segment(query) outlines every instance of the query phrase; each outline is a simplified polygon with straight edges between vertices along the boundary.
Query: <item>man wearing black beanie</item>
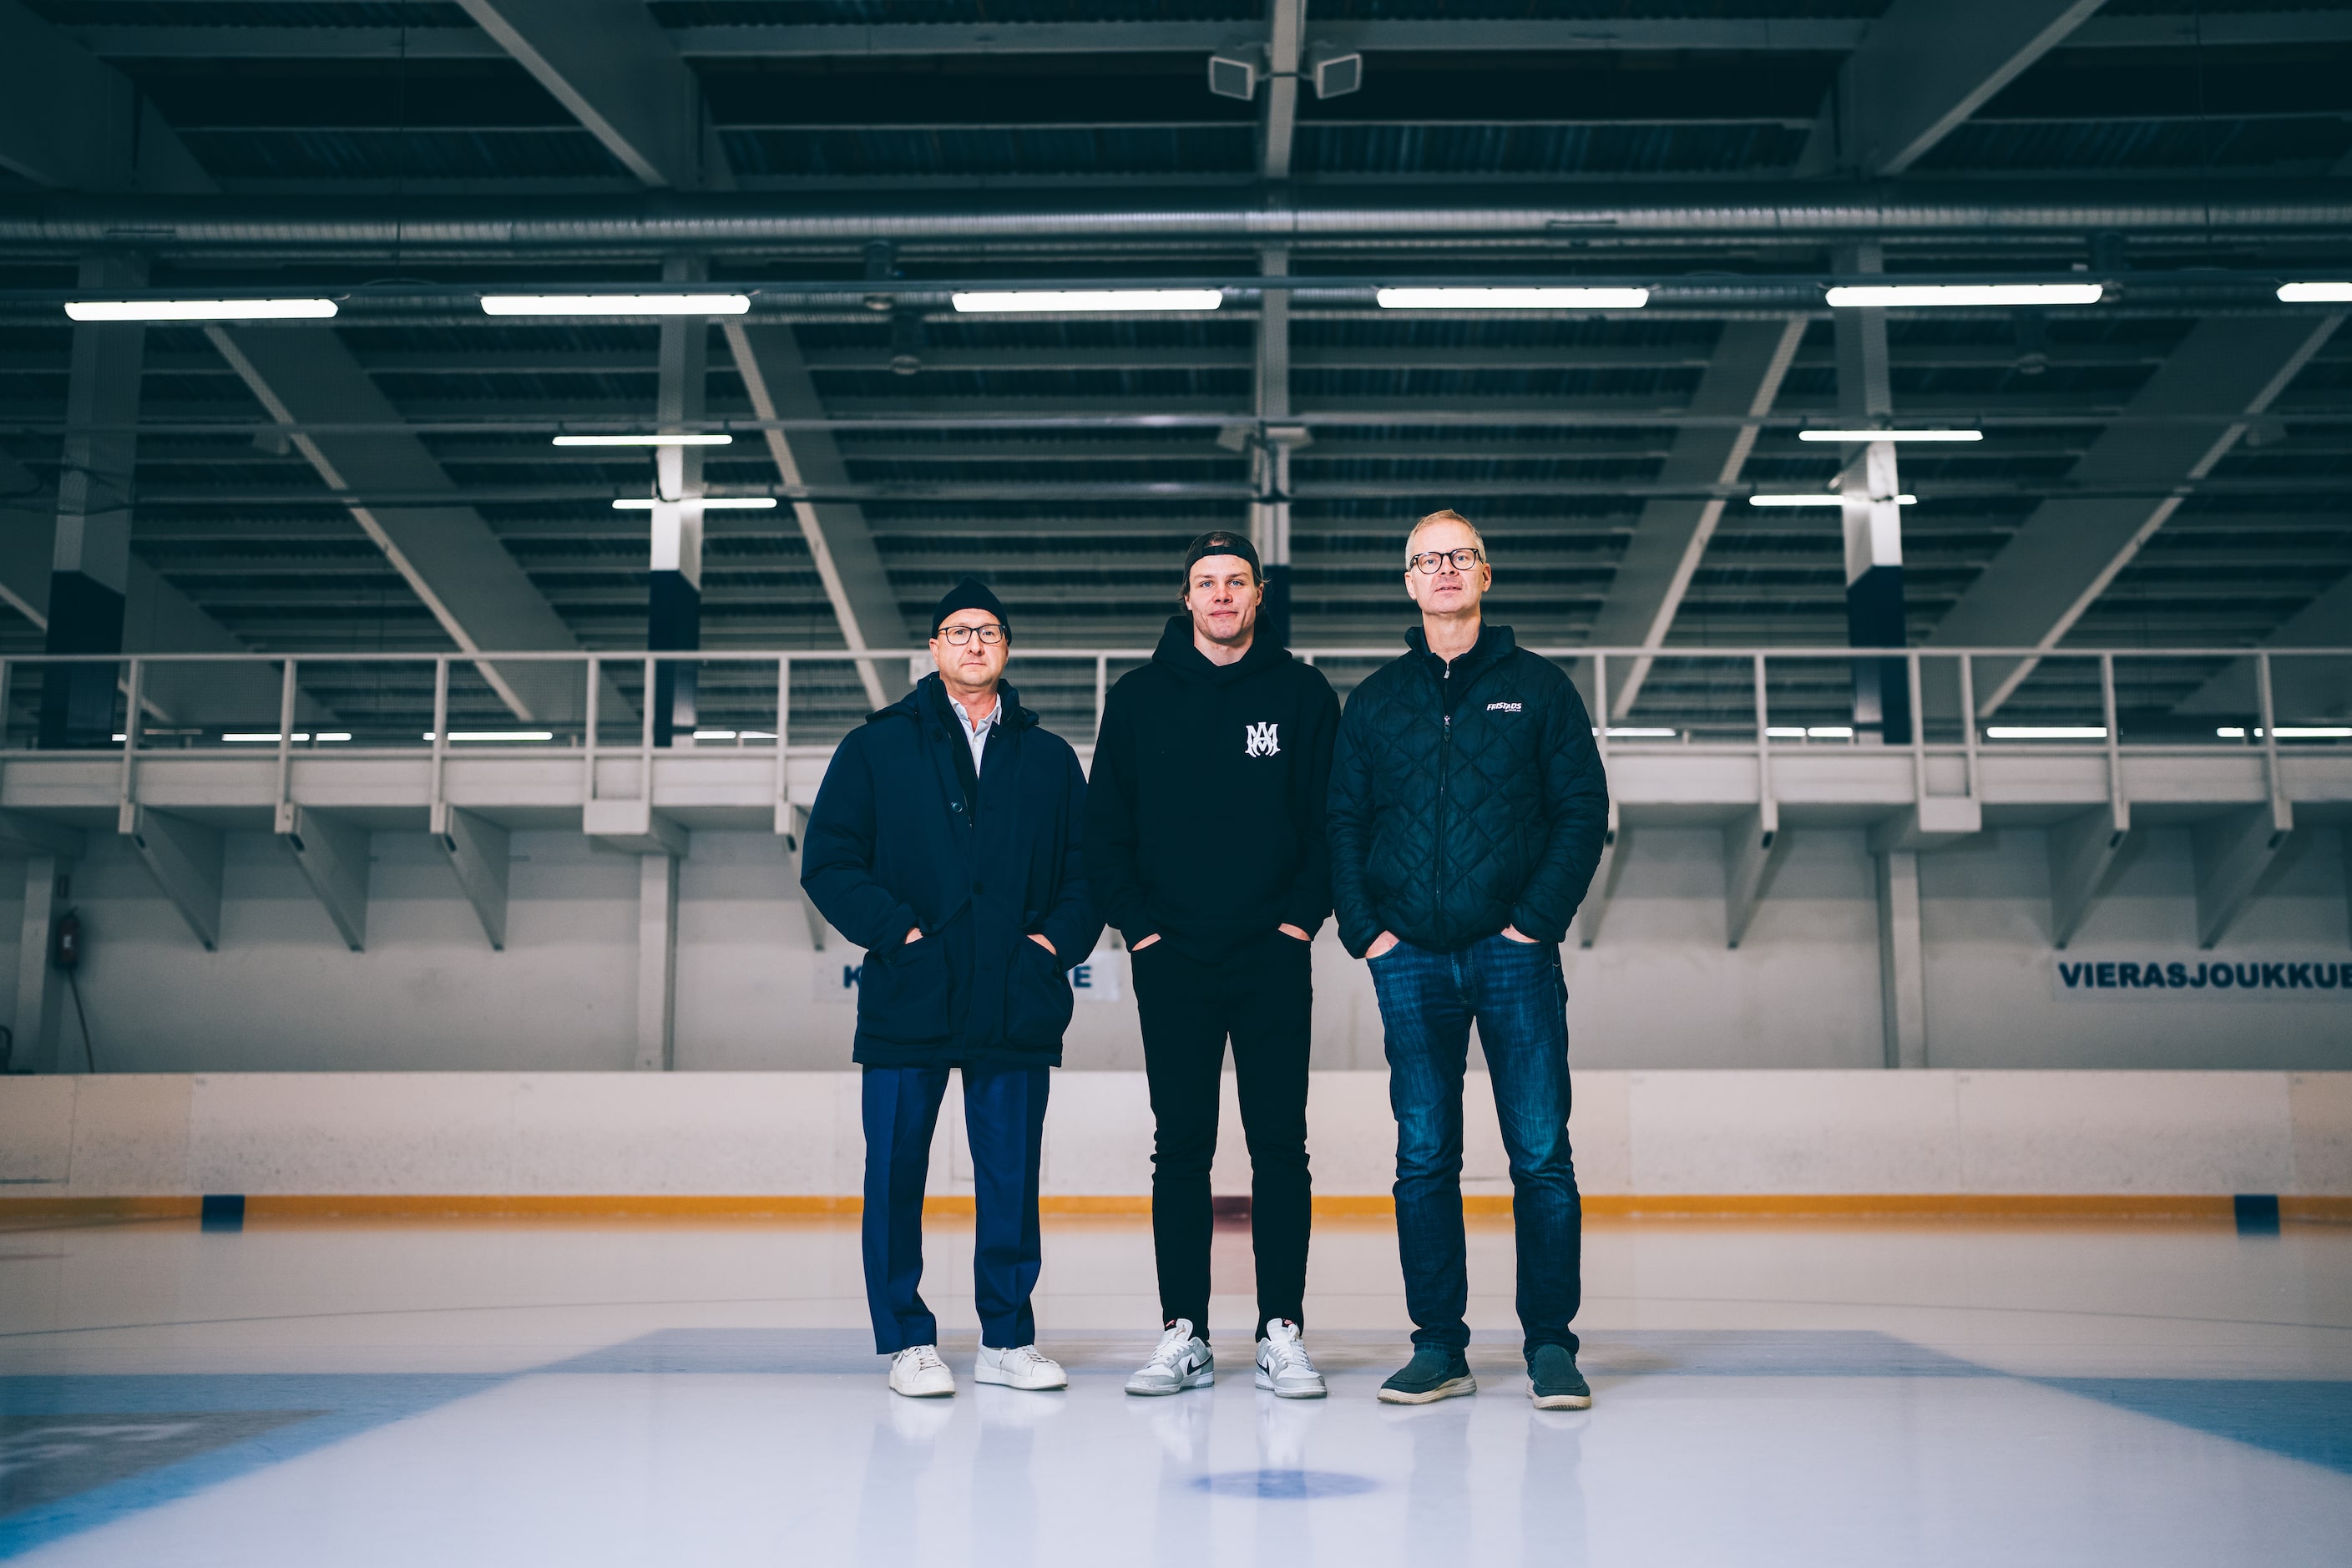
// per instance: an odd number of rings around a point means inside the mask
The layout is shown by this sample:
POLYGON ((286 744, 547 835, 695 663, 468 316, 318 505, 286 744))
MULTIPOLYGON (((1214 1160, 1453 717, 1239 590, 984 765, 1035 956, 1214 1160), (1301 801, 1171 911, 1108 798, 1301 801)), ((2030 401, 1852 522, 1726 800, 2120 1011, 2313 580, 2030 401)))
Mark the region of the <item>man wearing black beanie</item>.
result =
POLYGON ((1222 1066, 1230 1037, 1252 1167, 1252 1227, 1257 1281, 1257 1385, 1283 1397, 1320 1397, 1327 1389, 1299 1339, 1311 1209, 1306 1140, 1313 934, 1332 909, 1324 812, 1339 705, 1323 675, 1254 633, 1264 590, 1255 551, 1245 536, 1218 530, 1195 540, 1185 555, 1181 613, 1171 618, 1151 662, 1122 677, 1106 703, 1087 801, 1087 880, 1099 907, 1129 946, 1155 1122, 1153 1224, 1164 1334, 1150 1361, 1127 1383, 1129 1394, 1165 1395, 1213 1382, 1207 1319, 1213 1220, 1209 1174, 1216 1141, 1222 1066))
POLYGON ((892 1355, 889 1387, 910 1397, 952 1395, 953 1377, 937 1352, 937 1322, 920 1297, 922 1204, 933 1133, 950 1068, 961 1068, 976 1192, 975 1298, 982 1323, 976 1381, 1033 1391, 1066 1386, 1063 1369, 1036 1351, 1031 1296, 1042 1266, 1037 1190, 1050 1067, 1058 1065, 1073 1001, 1066 971, 1086 959, 1102 928, 1084 882, 1079 837, 1086 784, 1072 747, 1042 727, 1002 677, 1009 654, 1009 619, 992 592, 968 577, 939 602, 929 647, 938 670, 843 740, 808 818, 802 885, 833 927, 865 949, 853 1058, 860 1066, 866 1154, 863 1233, 866 1282, 878 1352, 892 1355))

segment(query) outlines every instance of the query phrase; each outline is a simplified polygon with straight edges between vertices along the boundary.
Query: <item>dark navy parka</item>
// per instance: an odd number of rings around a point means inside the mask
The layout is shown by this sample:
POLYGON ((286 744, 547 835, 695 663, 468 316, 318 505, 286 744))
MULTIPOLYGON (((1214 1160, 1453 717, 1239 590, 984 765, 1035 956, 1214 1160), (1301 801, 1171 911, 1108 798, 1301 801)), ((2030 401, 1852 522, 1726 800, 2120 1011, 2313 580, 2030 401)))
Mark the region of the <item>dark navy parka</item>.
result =
POLYGON ((1041 726, 1010 684, 1000 685, 1003 716, 992 729, 978 775, 976 811, 969 806, 953 749, 970 745, 936 674, 845 736, 830 764, 807 823, 801 885, 835 931, 867 952, 861 975, 854 1060, 873 1067, 1058 1066, 1073 1002, 1066 971, 1087 958, 1102 928, 1084 881, 1080 836, 1087 783, 1071 746, 1041 726), (1029 939, 1032 932, 1048 938, 1053 954, 1029 939))

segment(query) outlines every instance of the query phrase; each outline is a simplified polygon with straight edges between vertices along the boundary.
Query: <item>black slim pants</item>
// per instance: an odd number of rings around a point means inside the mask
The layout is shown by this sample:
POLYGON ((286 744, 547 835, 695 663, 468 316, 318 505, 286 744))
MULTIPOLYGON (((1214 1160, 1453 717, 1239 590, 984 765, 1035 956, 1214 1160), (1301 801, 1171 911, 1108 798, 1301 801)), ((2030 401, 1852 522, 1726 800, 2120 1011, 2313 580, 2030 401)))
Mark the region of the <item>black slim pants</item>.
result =
POLYGON ((1155 1129, 1152 1228, 1164 1320, 1189 1319, 1206 1338, 1213 1221, 1210 1173, 1217 1139, 1221 1076, 1228 1037, 1232 1043, 1241 1114, 1252 1164, 1252 1229, 1257 1286, 1257 1334, 1270 1317, 1303 1322, 1303 1297, 1311 1217, 1310 1183, 1306 1146, 1311 997, 1310 944, 1271 931, 1218 963, 1204 963, 1173 950, 1164 939, 1131 955, 1155 1129))

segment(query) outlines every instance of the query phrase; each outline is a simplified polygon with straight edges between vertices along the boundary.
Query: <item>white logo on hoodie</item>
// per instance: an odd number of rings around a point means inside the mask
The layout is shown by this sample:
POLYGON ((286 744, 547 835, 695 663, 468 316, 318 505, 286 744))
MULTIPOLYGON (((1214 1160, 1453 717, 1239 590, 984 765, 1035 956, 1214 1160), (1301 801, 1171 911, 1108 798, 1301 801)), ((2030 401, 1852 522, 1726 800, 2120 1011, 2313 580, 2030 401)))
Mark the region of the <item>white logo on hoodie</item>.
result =
POLYGON ((1245 725, 1245 754, 1251 756, 1271 756, 1278 754, 1277 726, 1276 722, 1245 725))

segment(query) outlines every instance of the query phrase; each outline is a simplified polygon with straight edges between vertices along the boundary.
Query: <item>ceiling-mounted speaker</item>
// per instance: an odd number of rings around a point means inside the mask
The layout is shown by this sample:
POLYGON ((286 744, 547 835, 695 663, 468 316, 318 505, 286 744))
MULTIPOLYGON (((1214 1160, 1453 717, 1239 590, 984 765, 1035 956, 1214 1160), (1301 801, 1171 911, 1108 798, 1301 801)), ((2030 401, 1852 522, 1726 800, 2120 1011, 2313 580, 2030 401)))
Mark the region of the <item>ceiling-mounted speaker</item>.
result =
POLYGON ((1319 43, 1312 46, 1307 53, 1307 63, 1318 99, 1329 99, 1356 92, 1363 85, 1363 58, 1359 51, 1340 49, 1334 46, 1319 43))
POLYGON ((1214 95, 1246 100, 1253 99, 1264 71, 1260 51, 1253 47, 1225 48, 1211 56, 1208 64, 1208 89, 1214 95))

